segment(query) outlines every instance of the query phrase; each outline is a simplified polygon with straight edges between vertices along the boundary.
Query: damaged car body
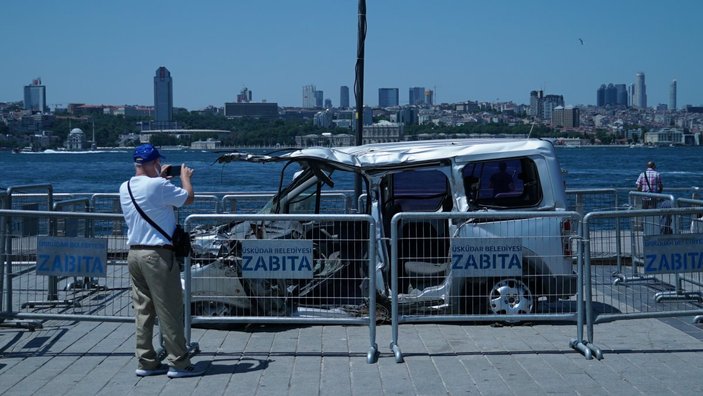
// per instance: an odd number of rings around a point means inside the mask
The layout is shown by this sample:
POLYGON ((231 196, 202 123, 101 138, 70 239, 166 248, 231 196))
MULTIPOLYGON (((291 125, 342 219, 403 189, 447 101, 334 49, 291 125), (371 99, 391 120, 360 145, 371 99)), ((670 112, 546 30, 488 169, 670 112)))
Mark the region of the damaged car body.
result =
MULTIPOLYGON (((368 292, 368 276, 375 276, 377 300, 382 303, 391 297, 391 220, 395 214, 403 212, 437 212, 566 211, 566 197, 560 167, 551 143, 537 139, 461 139, 369 144, 350 147, 312 147, 279 155, 225 154, 217 162, 283 162, 278 191, 259 214, 325 214, 325 193, 351 187, 354 180, 361 180, 362 189, 357 212, 370 215, 377 222, 376 235, 368 236, 368 229, 343 221, 317 222, 295 221, 237 222, 193 230, 192 301, 202 303, 192 312, 203 315, 225 315, 253 313, 260 315, 290 316, 306 306, 325 307, 344 305, 344 314, 362 313, 368 292), (242 277, 242 240, 263 238, 299 239, 312 241, 313 275, 311 279, 248 279, 242 277), (369 275, 367 243, 370 236, 376 239, 375 273, 369 275)), ((533 314, 538 299, 567 299, 576 293, 576 279, 569 239, 571 227, 568 218, 552 217, 529 218, 506 218, 456 222, 449 220, 410 220, 398 224, 398 300, 405 313, 426 310, 478 310, 496 314, 533 314), (521 274, 505 277, 468 278, 453 275, 450 249, 452 238, 503 238, 527 235, 531 233, 540 237, 520 238, 522 253, 521 274)))

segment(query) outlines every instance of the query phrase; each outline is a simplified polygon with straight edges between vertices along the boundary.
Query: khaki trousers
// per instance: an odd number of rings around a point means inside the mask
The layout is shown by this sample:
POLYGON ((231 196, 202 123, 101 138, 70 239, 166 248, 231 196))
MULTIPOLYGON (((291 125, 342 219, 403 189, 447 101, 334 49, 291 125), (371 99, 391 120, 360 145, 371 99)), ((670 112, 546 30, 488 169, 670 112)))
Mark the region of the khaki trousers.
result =
POLYGON ((153 344, 153 330, 156 317, 159 317, 159 324, 165 350, 171 366, 181 369, 191 365, 186 344, 184 330, 183 297, 179 272, 179 267, 175 261, 175 257, 172 251, 164 248, 154 247, 154 249, 130 249, 128 256, 128 265, 132 283, 132 299, 135 312, 136 336, 136 352, 139 368, 146 369, 154 369, 160 365, 153 344))

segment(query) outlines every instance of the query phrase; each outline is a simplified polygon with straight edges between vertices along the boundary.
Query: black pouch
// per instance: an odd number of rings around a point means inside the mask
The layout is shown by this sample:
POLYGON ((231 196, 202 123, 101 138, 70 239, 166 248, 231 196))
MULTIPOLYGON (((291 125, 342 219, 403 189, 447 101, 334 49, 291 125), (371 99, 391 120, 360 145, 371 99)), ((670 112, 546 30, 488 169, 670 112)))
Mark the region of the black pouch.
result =
POLYGON ((179 224, 176 227, 176 228, 172 237, 172 243, 176 257, 185 257, 189 256, 192 251, 191 241, 189 233, 179 224))

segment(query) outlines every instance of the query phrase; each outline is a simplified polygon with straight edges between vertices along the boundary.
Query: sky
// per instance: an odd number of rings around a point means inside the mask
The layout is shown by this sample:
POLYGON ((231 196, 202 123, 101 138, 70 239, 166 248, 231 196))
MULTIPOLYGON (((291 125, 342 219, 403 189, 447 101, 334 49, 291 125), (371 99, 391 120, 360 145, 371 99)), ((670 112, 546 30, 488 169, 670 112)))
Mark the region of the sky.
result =
MULTIPOLYGON (((342 84, 350 87, 350 104, 355 107, 354 86, 358 28, 358 0, 215 0, 187 1, 3 0, 0 9, 0 102, 23 100, 23 87, 39 76, 46 87, 47 104, 52 108, 74 103, 117 105, 153 105, 153 78, 158 67, 165 66, 173 78, 174 106, 197 110, 234 101, 244 87, 252 91, 253 101, 277 102, 280 106, 302 106, 302 86, 312 84, 337 106, 342 84)), ((407 104, 409 87, 423 87, 434 90, 436 103, 473 101, 528 103, 531 90, 543 90, 545 94, 563 95, 566 105, 595 105, 597 88, 602 84, 633 84, 637 72, 645 73, 648 105, 668 104, 670 83, 675 79, 678 86, 678 106, 703 105, 703 0, 590 0, 586 1, 518 0, 366 0, 367 29, 364 60, 364 105, 378 105, 378 88, 399 88, 400 104, 407 104)))

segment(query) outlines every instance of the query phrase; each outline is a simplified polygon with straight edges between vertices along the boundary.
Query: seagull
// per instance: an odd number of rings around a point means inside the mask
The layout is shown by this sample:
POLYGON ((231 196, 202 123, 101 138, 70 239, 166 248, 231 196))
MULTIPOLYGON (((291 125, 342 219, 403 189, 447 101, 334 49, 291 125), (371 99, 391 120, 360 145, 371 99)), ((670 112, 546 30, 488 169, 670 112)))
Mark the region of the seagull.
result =
POLYGON ((577 39, 579 40, 581 45, 583 45, 584 44, 582 39, 581 38, 577 39))

